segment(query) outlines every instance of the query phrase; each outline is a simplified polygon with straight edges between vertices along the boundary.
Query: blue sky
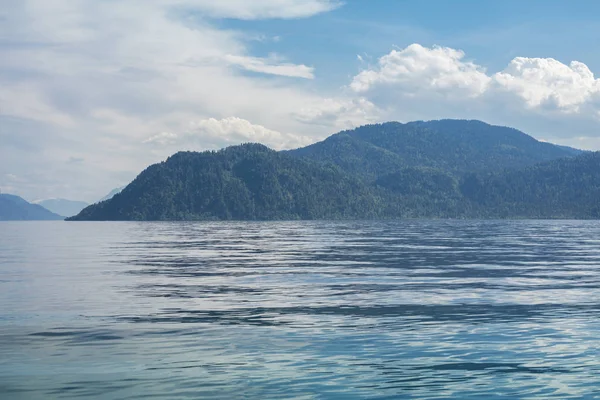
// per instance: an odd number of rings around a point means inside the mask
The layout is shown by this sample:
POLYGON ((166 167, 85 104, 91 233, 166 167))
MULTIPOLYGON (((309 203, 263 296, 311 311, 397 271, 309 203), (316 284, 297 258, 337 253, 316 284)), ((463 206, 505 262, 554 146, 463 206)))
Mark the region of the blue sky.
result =
POLYGON ((148 164, 160 161, 176 151, 213 149, 248 141, 259 141, 279 150, 309 144, 338 131, 363 124, 393 120, 467 118, 516 127, 542 140, 594 150, 600 149, 600 79, 600 55, 595 44, 600 34, 600 3, 595 1, 515 1, 253 0, 107 0, 26 0, 5 3, 0 14, 0 189, 24 196, 28 200, 56 197, 92 201, 133 179, 148 164))
POLYGON ((266 55, 274 51, 287 55, 291 60, 298 60, 318 68, 315 78, 345 86, 348 76, 354 75, 361 66, 357 61, 356 55, 369 55, 375 59, 395 47, 402 48, 416 42, 424 46, 440 45, 464 50, 468 57, 496 72, 504 68, 511 59, 518 56, 539 57, 551 57, 567 63, 573 60, 583 61, 594 71, 600 70, 600 52, 596 51, 597 38, 600 33, 600 3, 591 0, 574 2, 529 0, 525 1, 511 0, 499 2, 489 1, 391 0, 350 0, 338 9, 308 19, 245 21, 227 19, 216 22, 224 28, 255 32, 257 36, 280 37, 281 41, 274 43, 269 41, 252 43, 251 48, 258 54, 266 55))

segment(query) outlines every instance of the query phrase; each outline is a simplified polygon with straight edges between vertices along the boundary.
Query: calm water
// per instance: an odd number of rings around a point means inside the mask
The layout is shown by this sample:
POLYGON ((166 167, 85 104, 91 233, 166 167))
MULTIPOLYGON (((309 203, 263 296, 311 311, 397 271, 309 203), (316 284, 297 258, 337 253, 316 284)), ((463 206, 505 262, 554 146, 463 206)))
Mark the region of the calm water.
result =
POLYGON ((538 398, 543 399, 600 398, 600 222, 538 221, 529 222, 407 221, 393 222, 165 223, 0 223, 0 399, 92 398, 96 399, 197 398, 249 399, 478 398, 538 398))

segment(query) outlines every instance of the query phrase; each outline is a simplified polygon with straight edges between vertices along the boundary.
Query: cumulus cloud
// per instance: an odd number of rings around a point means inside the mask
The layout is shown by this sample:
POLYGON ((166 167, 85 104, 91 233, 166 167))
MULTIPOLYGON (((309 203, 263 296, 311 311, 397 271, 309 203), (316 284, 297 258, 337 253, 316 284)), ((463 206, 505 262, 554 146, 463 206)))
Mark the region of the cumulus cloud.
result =
POLYGON ((405 95, 415 96, 423 92, 439 94, 445 94, 452 97, 458 97, 462 96, 475 97, 485 92, 491 80, 486 74, 483 68, 469 61, 464 60, 465 54, 461 51, 445 47, 437 46, 429 49, 417 44, 413 44, 402 50, 393 50, 388 54, 381 57, 375 67, 364 70, 354 77, 350 86, 356 93, 365 93, 381 87, 388 87, 393 86, 401 88, 405 95))
MULTIPOLYGON (((505 124, 518 124, 519 119, 545 118, 537 121, 539 127, 556 118, 563 118, 566 114, 585 120, 600 118, 600 82, 583 62, 574 61, 567 65, 551 58, 534 58, 518 57, 512 60, 504 70, 490 75, 483 66, 467 60, 464 51, 438 46, 427 48, 416 43, 401 50, 393 50, 379 59, 376 65, 370 66, 354 76, 349 86, 352 91, 385 110, 387 118, 419 119, 451 117, 466 118, 483 118, 505 124)), ((568 121, 575 126, 574 119, 568 121)))
POLYGON ((190 122, 188 130, 179 134, 171 132, 162 132, 145 140, 144 143, 165 146, 176 146, 181 149, 183 148, 193 150, 204 149, 208 147, 218 148, 233 144, 248 142, 256 142, 264 144, 278 150, 300 147, 311 143, 315 140, 310 137, 278 132, 237 117, 229 117, 221 119, 211 118, 190 122))
POLYGON ((361 97, 354 99, 344 99, 324 98, 303 107, 298 111, 293 113, 293 117, 302 123, 328 127, 341 130, 351 128, 369 123, 375 122, 378 118, 378 109, 373 103, 361 97))
POLYGON ((521 98, 529 108, 547 108, 559 110, 568 113, 577 113, 581 111, 581 106, 597 98, 600 92, 600 80, 595 79, 594 75, 586 65, 577 61, 572 61, 569 66, 551 58, 531 58, 519 57, 514 59, 504 71, 498 73, 493 76, 494 81, 498 87, 521 98))

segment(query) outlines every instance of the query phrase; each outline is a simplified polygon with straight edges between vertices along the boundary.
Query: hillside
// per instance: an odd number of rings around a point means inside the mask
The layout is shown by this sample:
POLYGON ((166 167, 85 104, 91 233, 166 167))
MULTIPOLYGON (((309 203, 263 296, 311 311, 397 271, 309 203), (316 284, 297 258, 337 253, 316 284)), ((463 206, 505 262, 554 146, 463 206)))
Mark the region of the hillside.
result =
POLYGON ((562 159, 540 164, 523 169, 485 175, 469 174, 461 181, 461 192, 477 210, 474 215, 519 218, 557 218, 574 219, 600 218, 600 152, 584 154, 574 158, 562 159))
POLYGON ((378 202, 376 191, 332 166, 323 166, 281 154, 257 144, 248 144, 229 148, 216 152, 180 152, 161 163, 150 166, 122 191, 109 200, 88 207, 71 220, 163 220, 246 219, 250 220, 348 218, 358 215, 377 218, 378 202))
POLYGON ((65 218, 49 211, 40 205, 30 203, 18 196, 7 194, 0 194, 0 221, 13 221, 36 220, 61 220, 65 218))
POLYGON ((404 124, 396 122, 362 126, 353 130, 340 132, 322 141, 306 147, 290 151, 289 154, 321 162, 334 164, 349 172, 359 174, 369 178, 375 178, 405 167, 423 167, 436 168, 459 176, 464 173, 475 171, 496 171, 508 168, 519 168, 550 160, 577 155, 580 151, 539 141, 524 133, 512 128, 490 125, 480 121, 456 120, 441 120, 425 122, 419 121, 404 124))

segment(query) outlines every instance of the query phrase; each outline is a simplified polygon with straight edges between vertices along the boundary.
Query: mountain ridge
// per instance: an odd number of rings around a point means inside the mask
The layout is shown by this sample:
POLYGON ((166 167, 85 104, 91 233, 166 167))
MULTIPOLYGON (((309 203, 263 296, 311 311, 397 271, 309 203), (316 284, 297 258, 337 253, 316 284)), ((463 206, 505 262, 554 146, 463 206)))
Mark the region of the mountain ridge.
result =
POLYGON ((308 158, 321 162, 330 162, 347 169, 362 170, 372 177, 374 172, 390 167, 399 166, 409 167, 422 166, 442 169, 457 174, 475 171, 489 171, 507 168, 518 168, 549 160, 576 155, 577 150, 540 141, 514 128, 492 125, 476 120, 433 120, 435 121, 394 122, 366 125, 334 134, 324 140, 305 147, 288 151, 291 155, 308 158), (363 152, 365 147, 372 153, 377 150, 386 152, 387 157, 372 160, 363 152), (344 151, 343 162, 339 161, 340 151, 344 151), (353 160, 358 160, 361 165, 352 165, 353 160), (347 137, 352 138, 353 142, 349 147, 347 137))
POLYGON ((341 218, 354 216, 356 207, 374 207, 375 197, 370 195, 361 181, 348 176, 336 167, 324 167, 274 151, 263 145, 250 143, 226 148, 218 151, 194 152, 179 152, 171 156, 165 161, 149 166, 126 188, 111 199, 88 207, 70 220, 95 219, 173 220, 184 219, 198 220, 207 219, 315 219, 337 216, 341 218))
POLYGON ((591 185, 600 185, 600 156, 539 141, 515 129, 490 125, 479 121, 442 120, 402 124, 397 122, 369 125, 337 133, 320 142, 296 150, 277 152, 259 144, 245 144, 216 151, 176 153, 163 162, 149 166, 129 185, 112 199, 86 208, 71 220, 221 220, 424 218, 485 218, 560 217, 593 218, 596 214, 594 201, 588 196, 580 208, 562 194, 561 204, 545 204, 545 212, 536 212, 535 203, 544 201, 541 197, 521 195, 521 202, 510 190, 510 179, 521 181, 519 190, 524 193, 531 189, 550 198, 557 193, 567 193, 567 187, 584 183, 582 176, 568 173, 567 169, 587 171, 591 185), (556 185, 549 181, 544 189, 538 182, 543 174, 557 177, 556 185))

